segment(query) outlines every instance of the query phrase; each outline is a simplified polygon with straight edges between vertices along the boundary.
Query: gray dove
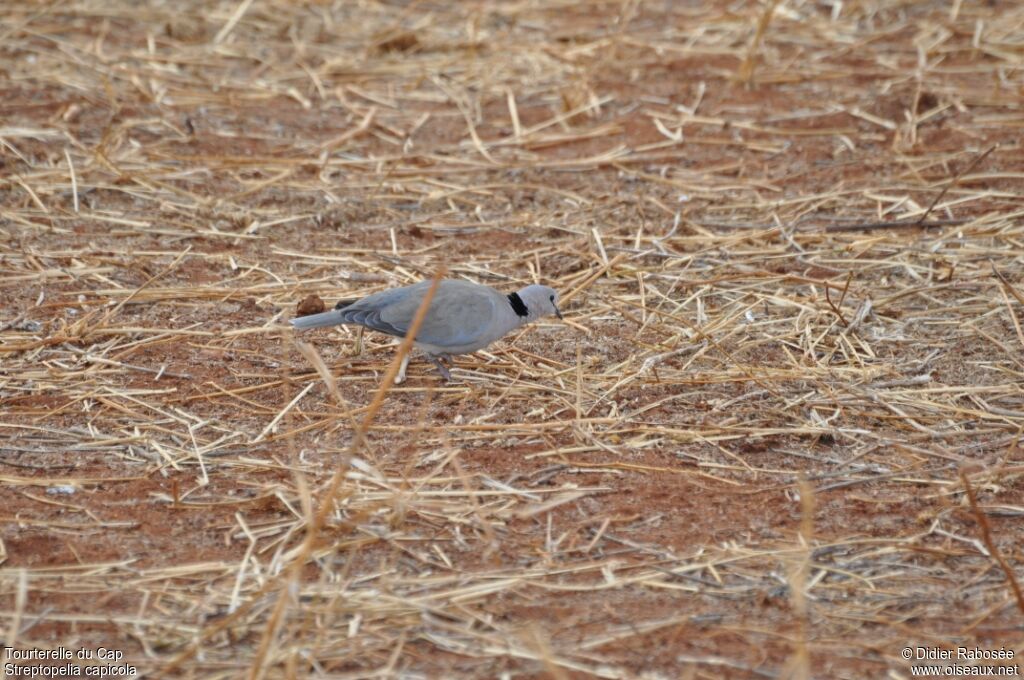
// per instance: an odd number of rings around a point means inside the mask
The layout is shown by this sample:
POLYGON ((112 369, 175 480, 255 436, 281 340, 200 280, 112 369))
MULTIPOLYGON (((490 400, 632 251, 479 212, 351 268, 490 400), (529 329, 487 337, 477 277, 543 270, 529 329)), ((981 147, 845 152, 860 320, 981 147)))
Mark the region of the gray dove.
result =
MULTIPOLYGON (((490 287, 461 280, 444 279, 439 284, 414 342, 437 368, 444 379, 449 380, 451 376, 441 359, 482 349, 517 328, 551 314, 563 318, 557 306, 558 294, 553 288, 541 285, 530 285, 510 294, 504 294, 490 287)), ((331 311, 291 319, 292 326, 298 330, 338 325, 357 325, 399 337, 405 337, 417 311, 431 285, 431 281, 423 281, 413 285, 382 291, 357 300, 343 300, 331 311)), ((409 358, 407 354, 395 382, 403 383, 409 358)))

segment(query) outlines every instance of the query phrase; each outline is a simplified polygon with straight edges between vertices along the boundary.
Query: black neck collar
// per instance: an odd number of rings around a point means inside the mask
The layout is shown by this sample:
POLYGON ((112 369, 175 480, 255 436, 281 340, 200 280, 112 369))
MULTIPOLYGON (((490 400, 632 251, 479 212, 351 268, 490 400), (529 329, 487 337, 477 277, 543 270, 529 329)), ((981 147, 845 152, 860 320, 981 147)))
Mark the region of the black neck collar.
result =
POLYGON ((527 307, 518 293, 514 292, 507 296, 510 304, 514 312, 520 317, 527 317, 529 312, 527 307))

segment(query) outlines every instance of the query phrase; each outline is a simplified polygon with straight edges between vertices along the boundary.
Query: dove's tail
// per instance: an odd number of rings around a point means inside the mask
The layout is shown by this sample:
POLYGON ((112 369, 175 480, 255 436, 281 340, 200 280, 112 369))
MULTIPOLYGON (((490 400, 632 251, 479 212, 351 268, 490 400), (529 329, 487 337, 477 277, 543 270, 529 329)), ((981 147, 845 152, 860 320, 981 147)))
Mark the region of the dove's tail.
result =
POLYGON ((300 330, 333 326, 350 322, 345 319, 343 312, 344 308, 358 301, 356 299, 339 301, 333 310, 326 312, 299 317, 291 320, 290 322, 293 328, 300 330))
POLYGON ((336 310, 295 318, 290 321, 291 325, 298 330, 333 326, 345 323, 342 310, 336 310))

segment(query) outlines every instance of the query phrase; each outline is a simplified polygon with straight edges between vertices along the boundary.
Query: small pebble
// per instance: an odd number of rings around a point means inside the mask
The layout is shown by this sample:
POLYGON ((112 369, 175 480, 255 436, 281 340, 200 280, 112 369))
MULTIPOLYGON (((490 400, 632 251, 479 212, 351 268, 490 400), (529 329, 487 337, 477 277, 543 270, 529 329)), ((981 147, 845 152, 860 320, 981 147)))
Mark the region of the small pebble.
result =
POLYGON ((59 485, 46 488, 46 493, 50 495, 71 495, 77 492, 76 488, 70 485, 59 485))
POLYGON ((306 316, 323 312, 326 308, 325 304, 321 298, 315 294, 311 294, 302 300, 297 307, 297 316, 306 316))

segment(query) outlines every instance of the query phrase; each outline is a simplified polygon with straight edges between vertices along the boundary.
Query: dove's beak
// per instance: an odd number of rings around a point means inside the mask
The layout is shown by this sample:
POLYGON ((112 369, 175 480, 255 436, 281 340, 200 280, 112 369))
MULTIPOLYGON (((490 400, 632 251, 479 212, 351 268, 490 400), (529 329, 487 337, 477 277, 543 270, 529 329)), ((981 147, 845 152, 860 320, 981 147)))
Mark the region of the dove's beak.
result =
POLYGON ((564 318, 562 314, 559 309, 555 306, 553 304, 554 308, 554 312, 555 314, 560 320, 564 320, 564 318))

